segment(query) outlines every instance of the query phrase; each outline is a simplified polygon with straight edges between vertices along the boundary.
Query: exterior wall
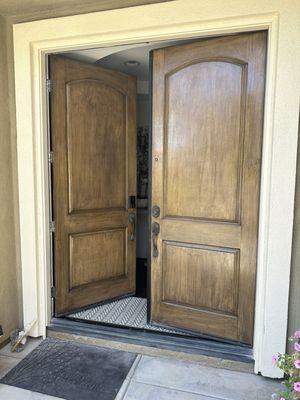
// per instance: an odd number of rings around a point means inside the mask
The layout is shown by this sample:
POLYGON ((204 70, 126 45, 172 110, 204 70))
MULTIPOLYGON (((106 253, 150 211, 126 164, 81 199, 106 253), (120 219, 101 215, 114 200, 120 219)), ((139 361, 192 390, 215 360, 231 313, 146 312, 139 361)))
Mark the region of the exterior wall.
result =
MULTIPOLYGON (((290 292, 289 317, 288 332, 288 336, 292 335, 295 330, 300 330, 300 144, 298 141, 298 149, 297 172, 296 184, 295 203, 294 226, 293 239, 292 262, 291 269, 290 292)), ((288 341, 288 350, 292 352, 292 346, 288 341)), ((300 135, 300 128, 299 132, 300 135)))
MULTIPOLYGON (((0 344, 7 339, 11 331, 20 325, 19 317, 21 308, 19 303, 21 298, 21 291, 17 274, 17 253, 15 233, 15 211, 18 208, 13 184, 13 172, 16 168, 15 159, 12 161, 11 142, 11 137, 9 111, 9 104, 7 59, 6 45, 0 46, 0 153, 0 202, 1 206, 0 211, 0 324, 3 326, 4 336, 0 338, 0 344)), ((0 43, 6 43, 6 23, 3 17, 0 16, 0 43)))
POLYGON ((26 22, 36 20, 60 17, 86 13, 130 7, 155 3, 158 3, 175 0, 80 0, 82 1, 76 0, 1 0, 0 9, 0 14, 6 17, 8 17, 15 22, 26 22))

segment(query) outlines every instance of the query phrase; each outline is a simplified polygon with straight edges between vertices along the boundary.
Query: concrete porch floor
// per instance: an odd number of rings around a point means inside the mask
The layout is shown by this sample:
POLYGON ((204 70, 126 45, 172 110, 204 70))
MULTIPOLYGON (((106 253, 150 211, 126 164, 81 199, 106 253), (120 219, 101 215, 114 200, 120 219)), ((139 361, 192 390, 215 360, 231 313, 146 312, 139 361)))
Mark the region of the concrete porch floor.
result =
MULTIPOLYGON (((270 399, 273 392, 281 386, 278 382, 248 373, 207 366, 200 363, 139 354, 120 390, 115 400, 247 400, 259 400, 270 399)), ((8 345, 0 350, 0 379, 41 342, 37 339, 31 339, 23 352, 19 353, 11 353, 8 345)), ((58 398, 1 384, 0 389, 0 400, 51 400, 58 398)))

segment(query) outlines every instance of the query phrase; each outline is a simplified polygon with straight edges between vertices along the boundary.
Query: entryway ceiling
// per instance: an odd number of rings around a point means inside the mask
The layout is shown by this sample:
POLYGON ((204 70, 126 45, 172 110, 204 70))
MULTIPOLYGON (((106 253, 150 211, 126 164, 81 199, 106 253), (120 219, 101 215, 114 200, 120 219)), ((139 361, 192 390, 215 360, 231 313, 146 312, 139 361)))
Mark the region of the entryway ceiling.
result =
POLYGON ((180 43, 182 44, 187 42, 191 42, 191 40, 182 41, 174 40, 172 41, 146 42, 137 44, 117 46, 108 48, 98 48, 65 53, 66 56, 81 61, 93 64, 95 63, 101 66, 126 73, 126 74, 135 75, 139 81, 148 81, 149 65, 149 52, 154 49, 171 46, 180 43), (137 65, 127 65, 131 61, 136 61, 137 65))

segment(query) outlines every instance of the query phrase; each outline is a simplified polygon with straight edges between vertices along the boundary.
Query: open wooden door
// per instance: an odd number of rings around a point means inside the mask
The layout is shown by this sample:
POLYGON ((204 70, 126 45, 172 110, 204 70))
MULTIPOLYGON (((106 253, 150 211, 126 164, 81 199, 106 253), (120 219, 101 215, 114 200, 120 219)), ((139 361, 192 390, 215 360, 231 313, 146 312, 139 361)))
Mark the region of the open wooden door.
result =
POLYGON ((135 270, 136 266, 135 233, 136 163, 136 78, 121 73, 57 56, 50 56, 50 69, 52 85, 51 96, 51 123, 53 158, 53 191, 54 217, 56 226, 55 239, 55 284, 56 288, 55 311, 57 315, 104 300, 135 292, 135 270))
POLYGON ((258 32, 210 39, 153 51, 153 111, 152 166, 152 249, 151 272, 151 321, 219 337, 252 344, 254 312, 261 154, 263 120, 267 32, 258 32))

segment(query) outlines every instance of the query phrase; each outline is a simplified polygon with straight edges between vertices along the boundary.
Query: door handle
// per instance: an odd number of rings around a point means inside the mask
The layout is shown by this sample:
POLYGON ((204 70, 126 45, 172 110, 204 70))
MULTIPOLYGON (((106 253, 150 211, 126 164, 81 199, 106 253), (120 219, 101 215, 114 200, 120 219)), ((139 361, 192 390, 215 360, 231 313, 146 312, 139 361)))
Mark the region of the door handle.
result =
POLYGON ((160 230, 160 226, 157 222, 153 222, 152 225, 152 234, 153 252, 153 257, 158 257, 158 250, 157 243, 158 237, 160 230))
POLYGON ((135 238, 136 222, 135 224, 136 217, 134 212, 130 212, 128 216, 129 223, 133 224, 132 225, 132 231, 130 235, 130 239, 132 242, 135 238))

